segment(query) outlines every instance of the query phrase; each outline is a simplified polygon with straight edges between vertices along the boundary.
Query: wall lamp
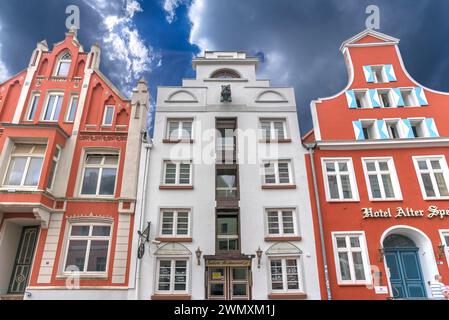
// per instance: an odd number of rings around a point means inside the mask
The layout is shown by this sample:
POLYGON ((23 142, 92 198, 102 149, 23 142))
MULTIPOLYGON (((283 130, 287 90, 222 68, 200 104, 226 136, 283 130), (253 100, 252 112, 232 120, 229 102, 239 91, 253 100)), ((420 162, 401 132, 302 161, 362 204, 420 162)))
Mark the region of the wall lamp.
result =
POLYGON ((378 250, 379 254, 379 258, 378 261, 380 262, 384 262, 384 249, 385 248, 381 247, 378 250))
POLYGON ((197 260, 197 264, 200 265, 201 265, 201 258, 202 252, 199 247, 198 248, 195 252, 197 260))
POLYGON ((438 255, 439 259, 442 259, 444 257, 445 251, 445 245, 441 243, 438 246, 438 255))
POLYGON ((263 252, 260 247, 260 245, 257 251, 256 250, 256 254, 258 261, 258 266, 256 267, 260 268, 261 259, 263 252))

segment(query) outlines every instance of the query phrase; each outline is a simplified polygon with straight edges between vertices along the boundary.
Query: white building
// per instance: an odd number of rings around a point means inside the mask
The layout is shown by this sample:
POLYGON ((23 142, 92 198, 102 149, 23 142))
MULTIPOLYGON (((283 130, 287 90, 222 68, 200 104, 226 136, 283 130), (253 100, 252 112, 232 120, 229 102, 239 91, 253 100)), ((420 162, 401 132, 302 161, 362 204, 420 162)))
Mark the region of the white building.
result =
MULTIPOLYGON (((145 177, 141 177, 140 188, 144 201, 137 205, 135 231, 145 229, 147 222, 151 222, 150 237, 143 259, 134 261, 135 265, 136 289, 138 299, 320 299, 315 242, 304 158, 297 118, 294 88, 271 87, 269 80, 256 80, 257 58, 247 57, 244 52, 206 52, 204 57, 193 59, 193 66, 196 71, 196 79, 184 79, 181 87, 159 87, 158 91, 153 142, 145 177)), ((147 160, 144 155, 141 161, 141 173, 145 170, 147 160)), ((136 253, 137 239, 133 245, 136 253)))

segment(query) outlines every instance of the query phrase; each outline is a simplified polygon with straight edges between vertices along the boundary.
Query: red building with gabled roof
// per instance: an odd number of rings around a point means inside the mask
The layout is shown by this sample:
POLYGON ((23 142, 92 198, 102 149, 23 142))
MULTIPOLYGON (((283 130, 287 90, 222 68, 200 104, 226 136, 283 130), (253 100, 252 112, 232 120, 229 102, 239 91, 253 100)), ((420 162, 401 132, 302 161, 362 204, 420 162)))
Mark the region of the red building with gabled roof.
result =
POLYGON ((67 299, 84 298, 125 298, 129 282, 130 254, 137 188, 138 165, 140 157, 141 141, 145 127, 149 95, 145 81, 140 79, 130 101, 100 72, 100 48, 94 44, 88 53, 78 41, 75 30, 70 30, 63 41, 56 43, 50 51, 45 41, 39 42, 32 54, 28 67, 0 85, 0 259, 1 263, 0 294, 3 298, 20 298, 25 295, 28 299, 53 298, 67 299))
POLYGON ((345 89, 334 96, 316 100, 311 103, 314 130, 303 138, 303 143, 312 152, 308 163, 310 187, 317 191, 312 198, 317 239, 322 238, 319 250, 323 253, 319 264, 322 277, 321 285, 324 298, 340 299, 432 298, 430 284, 438 273, 449 283, 449 171, 447 161, 449 157, 449 135, 448 116, 449 94, 426 88, 415 81, 406 70, 398 48, 399 40, 373 30, 366 30, 343 43, 341 49, 348 69, 349 81, 345 89))

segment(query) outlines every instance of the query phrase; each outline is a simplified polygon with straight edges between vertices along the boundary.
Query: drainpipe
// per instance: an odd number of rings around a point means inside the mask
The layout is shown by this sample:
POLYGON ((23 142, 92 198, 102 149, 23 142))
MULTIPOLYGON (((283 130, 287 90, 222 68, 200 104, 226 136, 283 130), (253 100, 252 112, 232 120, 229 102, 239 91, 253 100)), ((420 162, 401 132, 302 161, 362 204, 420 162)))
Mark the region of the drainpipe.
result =
POLYGON ((318 188, 316 174, 314 158, 314 151, 317 146, 316 142, 312 144, 302 144, 307 150, 309 152, 311 167, 313 182, 314 193, 315 199, 315 203, 317 210, 320 238, 321 250, 324 269, 325 284, 328 300, 332 300, 332 297, 330 285, 328 268, 326 248, 325 245, 323 224, 321 208, 320 204, 318 188))

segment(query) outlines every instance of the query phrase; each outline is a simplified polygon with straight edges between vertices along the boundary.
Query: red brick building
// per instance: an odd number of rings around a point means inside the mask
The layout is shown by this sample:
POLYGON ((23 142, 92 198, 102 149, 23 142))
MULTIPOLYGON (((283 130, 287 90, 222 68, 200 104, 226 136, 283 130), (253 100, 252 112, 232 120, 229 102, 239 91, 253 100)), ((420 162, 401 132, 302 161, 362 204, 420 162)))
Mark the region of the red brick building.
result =
POLYGON ((319 263, 323 296, 331 294, 333 299, 375 299, 421 297, 431 297, 429 283, 439 273, 449 282, 449 252, 449 173, 447 161, 449 157, 449 135, 448 116, 449 94, 425 88, 414 80, 405 69, 398 47, 399 40, 372 30, 366 30, 343 43, 341 49, 348 69, 349 81, 345 89, 334 96, 313 101, 311 105, 314 129, 304 139, 304 145, 313 148, 312 156, 314 167, 309 160, 309 185, 314 187, 313 171, 316 179, 318 199, 313 198, 317 240, 322 234, 324 246, 317 245, 325 251, 319 263), (328 288, 326 284, 326 269, 328 276, 328 288))
POLYGON ((100 71, 100 48, 95 44, 87 53, 77 39, 75 31, 69 31, 64 40, 49 49, 45 41, 38 43, 27 68, 0 85, 0 257, 2 271, 0 275, 0 295, 26 295, 29 299, 48 298, 122 298, 128 286, 131 242, 137 187, 138 165, 140 154, 142 131, 145 127, 148 97, 146 81, 140 80, 129 101, 100 71), (61 290, 78 285, 81 290, 61 290))

